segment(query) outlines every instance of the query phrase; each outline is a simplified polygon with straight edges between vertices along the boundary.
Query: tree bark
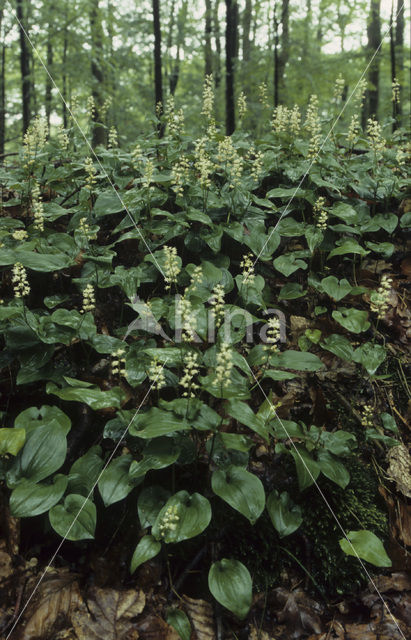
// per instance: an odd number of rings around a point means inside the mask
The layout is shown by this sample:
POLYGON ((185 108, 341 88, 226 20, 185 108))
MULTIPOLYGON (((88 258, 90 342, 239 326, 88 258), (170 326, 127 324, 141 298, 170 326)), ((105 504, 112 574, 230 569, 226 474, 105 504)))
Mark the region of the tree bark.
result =
POLYGON ((0 156, 4 156, 5 142, 5 117, 6 113, 5 108, 5 74, 6 52, 6 47, 3 29, 4 11, 4 1, 0 1, 0 37, 1 43, 0 62, 1 66, 0 71, 0 156))
POLYGON ((251 53, 251 44, 250 35, 251 29, 252 7, 252 0, 246 0, 245 6, 243 14, 243 18, 242 51, 242 56, 243 62, 248 63, 250 59, 251 53))
POLYGON ((177 47, 176 58, 175 58, 169 80, 170 94, 174 96, 178 83, 180 71, 180 60, 181 50, 184 46, 185 36, 185 28, 187 20, 188 0, 184 0, 177 17, 177 47))
MULTIPOLYGON (((153 20, 154 42, 154 72, 155 106, 156 109, 160 109, 160 116, 163 108, 162 68, 161 37, 160 9, 159 4, 159 0, 152 0, 153 20)), ((158 126, 158 132, 161 138, 162 132, 162 127, 158 126)))
POLYGON ((205 21, 204 44, 204 62, 205 60, 204 76, 211 75, 213 71, 212 48, 211 42, 212 30, 212 7, 211 0, 205 0, 205 21))
POLYGON ((236 0, 226 0, 226 135, 229 136, 235 131, 235 112, 234 89, 234 62, 236 47, 236 0))
POLYGON ((68 100, 67 89, 67 58, 68 42, 67 25, 64 30, 63 44, 62 65, 63 74, 62 81, 62 90, 63 102, 62 106, 63 120, 63 124, 64 128, 67 128, 68 124, 67 109, 66 104, 68 100))
POLYGON ((94 108, 93 119, 94 123, 92 139, 92 144, 93 148, 99 145, 105 145, 106 141, 106 134, 105 130, 101 124, 101 111, 103 104, 103 87, 104 83, 103 60, 103 31, 99 4, 99 0, 91 0, 89 18, 90 22, 91 40, 91 52, 92 94, 94 101, 94 108))
POLYGON ((395 51, 397 70, 397 78, 400 84, 400 101, 397 105, 397 114, 400 119, 402 114, 401 95, 401 85, 403 84, 404 54, 404 40, 405 18, 404 14, 405 10, 405 2, 402 0, 397 0, 396 11, 395 45, 395 51))
MULTIPOLYGON (((48 74, 46 75, 45 98, 45 104, 46 118, 48 129, 50 126, 50 118, 52 106, 52 82, 48 74)), ((52 36, 53 25, 51 17, 48 24, 47 45, 47 50, 46 54, 47 68, 52 73, 53 57, 53 50, 51 38, 52 36)))
POLYGON ((281 43, 281 51, 278 57, 278 87, 277 102, 278 104, 284 102, 285 92, 285 77, 284 79, 286 65, 289 58, 289 4, 290 0, 282 0, 281 22, 282 26, 281 43))
MULTIPOLYGON (((367 28, 368 42, 368 49, 370 58, 379 47, 381 41, 380 0, 370 0, 370 9, 369 20, 367 28)), ((369 68, 369 83, 372 85, 368 92, 368 112, 367 117, 378 117, 379 89, 379 77, 380 51, 375 56, 369 68)))
POLYGON ((278 54, 279 34, 279 25, 276 12, 277 10, 277 5, 275 2, 274 7, 273 19, 274 37, 274 107, 276 108, 279 103, 279 58, 278 54))
POLYGON ((32 99, 32 86, 30 74, 30 57, 26 35, 28 28, 24 13, 23 0, 16 0, 16 13, 19 23, 20 57, 20 61, 22 88, 22 125, 23 135, 25 134, 30 124, 32 99))
POLYGON ((213 20, 213 24, 215 43, 216 48, 215 69, 215 85, 217 89, 221 82, 221 36, 219 20, 218 12, 219 8, 219 0, 215 0, 214 3, 213 20))

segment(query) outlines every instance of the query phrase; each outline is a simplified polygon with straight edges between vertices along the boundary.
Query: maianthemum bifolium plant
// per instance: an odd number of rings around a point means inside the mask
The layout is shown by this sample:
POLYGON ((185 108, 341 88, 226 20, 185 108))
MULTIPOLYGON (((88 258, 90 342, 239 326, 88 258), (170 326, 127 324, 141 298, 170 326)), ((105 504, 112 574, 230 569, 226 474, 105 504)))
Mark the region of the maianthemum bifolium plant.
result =
MULTIPOLYGON (((371 120, 363 132, 355 115, 344 131, 329 137, 321 149, 328 128, 322 121, 317 98, 313 95, 306 113, 278 106, 259 141, 241 129, 228 139, 214 120, 212 80, 206 79, 201 134, 195 141, 184 134, 184 116, 170 99, 164 112, 165 137, 157 138, 157 126, 129 152, 119 147, 115 130, 110 130, 109 149, 99 148, 95 159, 74 126, 49 137, 42 118, 35 120, 25 138, 18 165, 0 169, 3 194, 0 231, 2 367, 8 378, 13 401, 0 429, 1 477, 9 492, 11 514, 22 519, 47 514, 52 529, 72 542, 92 539, 104 518, 104 509, 132 495, 142 534, 130 554, 130 572, 168 547, 201 535, 206 541, 215 510, 237 511, 254 526, 266 509, 279 538, 292 535, 301 527, 304 491, 324 477, 344 489, 351 481, 344 461, 358 454, 358 437, 334 424, 309 424, 309 417, 279 420, 276 401, 289 381, 326 372, 325 353, 355 367, 358 379, 385 377, 384 319, 392 282, 384 273, 373 289, 358 285, 356 276, 365 258, 389 259, 394 250, 393 237, 411 225, 411 214, 396 215, 407 182, 406 157, 409 152, 402 129, 386 141, 380 124, 371 120), (263 446, 277 461, 294 460, 295 492, 271 483, 251 464, 256 448, 263 446), (92 446, 71 446, 77 427, 71 418, 76 403, 92 412, 92 446), (291 303, 314 323, 291 347, 284 326, 291 303), (42 402, 15 415, 11 407, 33 388, 42 402)), ((251 607, 252 581, 248 568, 236 558, 218 558, 209 566, 208 586, 217 600, 242 619, 251 607)), ((400 444, 394 417, 365 405, 362 441, 387 448, 400 444)), ((347 532, 352 546, 341 536, 341 552, 357 556, 379 567, 391 564, 380 539, 368 529, 347 532)), ((247 101, 242 93, 239 107, 244 116, 247 101)))

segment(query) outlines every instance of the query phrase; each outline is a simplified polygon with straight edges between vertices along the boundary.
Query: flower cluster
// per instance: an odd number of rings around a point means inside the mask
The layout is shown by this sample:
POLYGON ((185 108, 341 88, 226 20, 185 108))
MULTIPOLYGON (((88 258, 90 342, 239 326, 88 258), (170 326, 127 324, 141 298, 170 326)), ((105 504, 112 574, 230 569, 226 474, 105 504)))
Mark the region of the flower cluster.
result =
POLYGON ((245 94, 243 91, 239 94, 237 102, 239 121, 243 120, 244 116, 246 115, 247 109, 247 99, 245 94))
POLYGON ((22 298, 30 294, 30 288, 25 267, 21 263, 17 262, 13 267, 12 274, 12 280, 15 298, 22 298))
POLYGON ((387 274, 383 274, 381 280, 380 285, 377 290, 372 292, 370 298, 370 307, 371 311, 377 314, 378 319, 383 319, 388 309, 388 302, 391 290, 392 280, 387 274))
POLYGON ((363 106, 367 87, 367 80, 363 77, 358 83, 353 101, 353 105, 355 109, 359 111, 363 106))
POLYGON ((341 73, 336 79, 335 81, 333 95, 334 99, 337 103, 341 100, 343 93, 345 85, 345 80, 342 76, 341 73))
POLYGON ((263 160, 264 156, 261 151, 256 151, 255 147, 252 144, 247 154, 247 160, 251 165, 251 175, 254 180, 258 181, 263 171, 263 160))
POLYGON ((219 163, 229 174, 229 187, 232 189, 239 186, 241 184, 241 180, 243 169, 243 165, 241 156, 237 152, 233 145, 232 140, 230 136, 227 136, 218 143, 217 159, 219 163))
POLYGON ((278 317, 273 317, 268 319, 267 323, 268 325, 266 336, 267 345, 264 346, 267 351, 274 352, 278 350, 277 344, 280 340, 280 322, 278 317))
POLYGON ((86 181, 85 188, 92 192, 93 187, 96 182, 96 178, 95 178, 97 171, 94 166, 92 158, 88 156, 84 163, 84 169, 86 173, 86 181))
POLYGON ((392 83, 392 101, 396 104, 400 104, 400 90, 401 86, 397 78, 394 78, 393 82, 392 83))
POLYGON ((111 367, 111 371, 112 375, 118 375, 123 377, 127 377, 125 366, 126 361, 124 356, 125 352, 125 348, 120 348, 113 352, 112 356, 111 367))
POLYGON ((275 109, 273 113, 272 123, 272 127, 275 132, 278 133, 286 132, 288 128, 289 122, 289 112, 287 107, 283 105, 278 105, 275 109))
POLYGON ((131 155, 133 164, 133 166, 136 170, 138 169, 142 159, 142 155, 143 155, 141 146, 137 143, 131 155))
POLYGON ((313 207, 314 215, 316 219, 316 227, 322 230, 326 230, 327 226, 328 214, 324 207, 325 207, 325 197, 319 197, 315 202, 313 207))
POLYGON ((184 296, 179 299, 179 312, 181 317, 182 335, 182 341, 190 341, 194 338, 197 325, 195 315, 193 311, 191 303, 189 299, 184 296))
POLYGON ((178 513, 178 505, 174 505, 167 508, 163 516, 159 525, 159 532, 161 537, 165 537, 168 532, 175 531, 178 523, 180 519, 178 513))
POLYGON ((214 113, 214 82, 212 74, 205 76, 203 88, 203 101, 201 115, 204 115, 208 122, 213 122, 214 120, 213 111, 214 113))
POLYGON ((94 288, 92 284, 87 284, 83 291, 83 297, 82 308, 79 313, 84 313, 95 310, 95 302, 96 304, 94 288))
POLYGON ((193 289, 194 289, 203 282, 203 271, 201 266, 196 266, 191 274, 190 283, 189 287, 193 289))
POLYGON ((177 282, 177 277, 181 270, 176 248, 166 245, 163 247, 164 257, 164 276, 166 284, 165 288, 168 290, 171 288, 171 284, 177 282))
POLYGON ((212 291, 212 296, 209 301, 212 307, 212 315, 213 315, 216 328, 220 326, 224 318, 224 307, 225 303, 224 298, 225 291, 223 286, 220 284, 216 284, 212 291))
POLYGON ((305 126, 310 133, 310 141, 308 153, 308 157, 314 157, 319 153, 321 142, 321 128, 319 116, 319 104, 317 95, 313 94, 311 96, 306 115, 305 126))
POLYGON ((198 353, 187 353, 185 360, 185 365, 182 378, 180 379, 179 384, 186 390, 183 392, 183 396, 193 398, 195 397, 195 391, 199 389, 199 385, 194 381, 195 376, 199 374, 199 370, 198 353))
POLYGON ((87 240, 94 240, 97 238, 97 234, 91 230, 91 228, 87 221, 86 217, 82 217, 79 222, 79 230, 82 234, 87 240))
POLYGON ((362 426, 367 427, 372 427, 373 425, 373 409, 371 405, 366 404, 363 407, 361 415, 361 422, 362 426))
POLYGON ((64 127, 60 126, 58 129, 57 133, 57 137, 59 144, 62 149, 63 150, 67 150, 69 146, 69 137, 66 130, 65 131, 64 127))
POLYGON ((17 229, 12 233, 12 237, 16 240, 20 241, 24 240, 28 237, 28 233, 27 232, 25 229, 17 229))
POLYGON ((108 148, 111 149, 118 147, 118 134, 116 129, 113 125, 109 130, 108 139, 108 148))
POLYGON ((166 385, 164 370, 164 366, 155 358, 150 365, 148 371, 147 371, 149 379, 153 382, 153 387, 157 390, 159 390, 166 385))
POLYGON ((367 121, 367 132, 371 146, 376 155, 380 155, 385 148, 385 140, 382 135, 382 130, 381 126, 378 121, 370 117, 367 121))
POLYGON ((29 168, 34 163, 37 153, 43 149, 47 139, 48 129, 46 120, 37 116, 26 132, 23 140, 24 150, 25 168, 29 168))
POLYGON ((259 93, 259 100, 263 107, 266 108, 270 108, 270 106, 268 100, 268 91, 267 84, 268 83, 264 82, 259 85, 258 89, 259 93))
POLYGON ((174 190, 177 195, 182 195, 184 191, 183 184, 188 181, 190 173, 190 164, 187 158, 183 156, 177 161, 173 167, 172 171, 174 186, 174 190))
POLYGON ((33 212, 34 220, 34 228, 40 231, 44 231, 44 208, 42 200, 40 198, 40 187, 36 181, 33 185, 31 193, 31 201, 32 199, 31 207, 33 212))
POLYGON ((294 105, 293 109, 289 111, 289 124, 290 132, 295 135, 299 133, 300 132, 301 120, 301 113, 299 108, 298 105, 294 105))
POLYGON ((144 169, 141 182, 143 187, 149 189, 152 181, 154 170, 154 165, 151 159, 147 159, 144 169))
POLYGON ((110 96, 108 96, 105 100, 102 106, 101 105, 100 114, 101 120, 103 121, 106 116, 109 109, 112 103, 112 97, 110 96))
POLYGON ((353 146, 357 140, 359 135, 361 131, 361 128, 358 115, 354 114, 351 119, 349 127, 347 134, 347 142, 349 146, 353 146))
POLYGON ((243 279, 242 284, 248 286, 253 284, 255 279, 255 273, 254 266, 253 257, 251 253, 243 255, 243 259, 240 263, 240 267, 242 268, 242 273, 243 279))
POLYGON ((94 98, 93 96, 89 96, 87 100, 86 106, 87 114, 90 119, 92 119, 95 117, 96 111, 95 103, 94 98))
POLYGON ((198 173, 199 183, 202 188, 205 189, 209 188, 211 185, 210 174, 212 170, 213 166, 212 162, 209 156, 206 151, 205 144, 207 140, 203 137, 198 140, 195 145, 195 166, 198 173))
POLYGON ((165 115, 170 135, 174 137, 180 136, 184 131, 184 114, 182 109, 176 111, 175 106, 174 97, 169 95, 166 105, 165 111, 165 115))
POLYGON ((232 351, 228 343, 223 342, 218 353, 216 357, 215 384, 220 386, 224 388, 228 386, 230 382, 230 377, 233 366, 233 356, 232 351))

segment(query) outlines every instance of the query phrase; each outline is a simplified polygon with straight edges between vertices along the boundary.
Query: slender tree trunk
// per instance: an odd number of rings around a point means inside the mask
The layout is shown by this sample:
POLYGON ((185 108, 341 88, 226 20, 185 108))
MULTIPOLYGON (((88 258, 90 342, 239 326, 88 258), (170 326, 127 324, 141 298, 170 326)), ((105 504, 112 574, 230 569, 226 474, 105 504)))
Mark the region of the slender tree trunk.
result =
MULTIPOLYGON (((393 83, 396 78, 396 68, 395 45, 394 37, 393 18, 393 11, 394 7, 392 2, 389 31, 390 39, 390 53, 391 75, 391 82, 393 83)), ((393 118, 392 129, 393 133, 397 128, 397 120, 396 122, 397 114, 397 104, 395 100, 392 103, 392 114, 393 118)))
MULTIPOLYGON (((162 69, 161 37, 160 11, 159 0, 152 0, 153 18, 154 42, 154 67, 155 101, 155 105, 156 109, 159 109, 159 114, 161 115, 163 107, 162 69)), ((159 126, 158 131, 160 138, 162 135, 163 131, 161 126, 159 126)))
POLYGON ((402 113, 401 96, 401 87, 404 81, 403 77, 404 61, 404 39, 405 19, 404 15, 405 9, 405 2, 402 0, 397 0, 396 11, 395 45, 395 51, 397 67, 397 78, 400 84, 400 101, 397 105, 397 114, 400 121, 402 113))
POLYGON ((63 43, 62 66, 62 90, 63 102, 62 106, 63 120, 63 124, 64 128, 67 128, 68 124, 67 110, 66 103, 68 102, 67 87, 67 60, 68 40, 67 25, 64 30, 63 43))
POLYGON ((170 91, 171 95, 175 95, 176 88, 178 83, 180 70, 180 60, 181 50, 184 46, 185 36, 185 29, 187 20, 188 0, 184 0, 178 13, 177 22, 177 51, 169 81, 170 91))
POLYGON ((214 34, 216 51, 215 74, 215 85, 217 89, 220 86, 221 80, 221 36, 219 20, 218 12, 219 8, 219 0, 214 0, 213 22, 214 34))
POLYGON ((282 26, 281 43, 281 52, 278 58, 278 85, 279 87, 277 97, 277 102, 280 103, 284 102, 285 96, 285 78, 284 78, 286 66, 289 58, 289 4, 290 0, 282 0, 281 22, 282 26))
MULTIPOLYGON (((367 30, 368 40, 368 49, 369 57, 371 57, 379 47, 381 41, 380 0, 370 0, 370 12, 367 30)), ((367 117, 377 117, 378 113, 379 93, 379 77, 380 51, 375 57, 369 69, 369 83, 372 85, 368 92, 368 113, 367 117)))
POLYGON ((4 12, 4 2, 0 1, 0 39, 1 43, 0 58, 1 63, 0 74, 0 155, 4 156, 5 140, 5 114, 6 116, 5 108, 5 74, 6 52, 6 48, 3 28, 4 12))
POLYGON ((27 23, 24 15, 23 0, 16 0, 16 13, 19 23, 20 55, 20 62, 22 85, 22 122, 23 136, 29 127, 31 116, 32 92, 32 87, 30 75, 30 58, 27 39, 26 40, 25 31, 27 34, 27 23))
POLYGON ((252 7, 252 0, 246 0, 245 6, 243 14, 243 18, 242 25, 243 23, 242 46, 242 56, 243 62, 248 63, 250 59, 251 51, 251 42, 250 37, 251 29, 252 7))
POLYGON ((213 71, 212 50, 211 40, 212 32, 212 7, 211 0, 205 0, 205 22, 204 45, 204 53, 205 65, 204 72, 205 76, 211 75, 213 71))
POLYGON ((274 31, 274 107, 276 108, 279 103, 279 58, 278 54, 279 34, 279 26, 277 16, 277 5, 275 2, 274 7, 273 23, 274 31))
POLYGON ((174 28, 176 20, 175 1, 176 0, 172 0, 169 6, 169 16, 168 33, 167 35, 165 52, 163 52, 162 61, 162 65, 164 69, 164 73, 166 84, 171 80, 169 78, 172 73, 173 62, 171 54, 171 50, 173 45, 173 38, 174 28))
MULTIPOLYGON (((52 82, 48 74, 46 76, 45 99, 45 104, 46 118, 48 129, 50 126, 50 118, 52 106, 52 82)), ((47 69, 52 73, 53 57, 53 50, 51 38, 52 34, 52 28, 53 24, 51 18, 48 25, 47 44, 47 55, 46 59, 47 63, 47 69)))
POLYGON ((115 35, 114 16, 113 6, 112 2, 108 0, 107 11, 107 28, 109 43, 110 70, 108 75, 109 77, 109 93, 112 100, 110 111, 110 116, 112 124, 116 125, 116 92, 117 88, 116 59, 114 51, 114 39, 115 35))
POLYGON ((103 31, 99 4, 99 0, 91 0, 89 18, 90 22, 91 42, 91 52, 92 94, 94 101, 94 107, 93 119, 94 123, 92 139, 92 144, 93 148, 99 145, 105 145, 106 141, 106 133, 101 124, 101 111, 103 104, 103 85, 104 81, 103 64, 103 31))
POLYGON ((235 130, 235 111, 234 88, 234 61, 236 46, 236 36, 235 32, 236 24, 235 18, 236 8, 236 0, 226 0, 226 135, 231 135, 235 130))

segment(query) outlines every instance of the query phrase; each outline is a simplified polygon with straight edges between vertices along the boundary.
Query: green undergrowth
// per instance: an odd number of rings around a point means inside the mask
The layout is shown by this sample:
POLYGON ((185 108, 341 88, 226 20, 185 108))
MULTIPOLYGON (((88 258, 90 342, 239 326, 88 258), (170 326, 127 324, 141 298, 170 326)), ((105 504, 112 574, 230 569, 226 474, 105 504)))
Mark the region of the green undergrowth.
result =
POLYGON ((402 441, 398 424, 380 389, 393 378, 387 347, 394 326, 400 341, 404 330, 390 299, 402 291, 403 283, 393 264, 398 266, 411 216, 398 208, 408 185, 406 133, 400 129, 385 139, 389 123, 368 122, 367 129, 328 138, 314 97, 303 121, 278 108, 259 141, 245 130, 226 138, 214 121, 209 99, 197 140, 185 135, 171 101, 166 110, 164 137, 158 138, 157 126, 129 150, 116 147, 91 153, 74 127, 49 137, 40 118, 32 125, 16 165, 1 167, 0 266, 2 270, 0 322, 3 349, 0 355, 3 424, 0 430, 1 480, 13 516, 42 523, 50 541, 62 536, 85 550, 103 538, 114 509, 127 505, 124 523, 134 520, 123 539, 129 580, 138 580, 140 567, 150 560, 169 561, 171 576, 183 572, 179 544, 189 564, 204 545, 200 566, 213 596, 239 617, 245 617, 251 604, 252 579, 257 589, 276 584, 289 566, 328 592, 354 588, 363 573, 352 553, 378 568, 391 565, 383 546, 387 518, 375 501, 375 488, 365 481, 373 454, 383 466, 387 450, 402 441), (323 487, 353 547, 338 530, 316 487, 323 487), (337 391, 348 398, 361 423, 353 427, 346 407, 340 412, 337 391))

